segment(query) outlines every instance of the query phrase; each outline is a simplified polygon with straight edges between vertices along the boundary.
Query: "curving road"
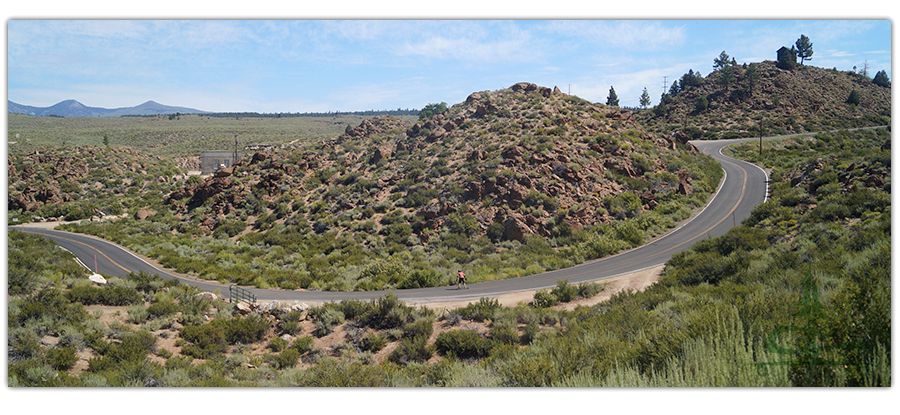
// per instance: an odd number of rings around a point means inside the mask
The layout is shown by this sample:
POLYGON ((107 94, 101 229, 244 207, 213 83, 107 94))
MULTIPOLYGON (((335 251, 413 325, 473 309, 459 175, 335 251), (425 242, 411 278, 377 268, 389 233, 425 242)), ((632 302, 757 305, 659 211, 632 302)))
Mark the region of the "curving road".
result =
MULTIPOLYGON (((470 284, 468 290, 457 290, 455 286, 402 290, 355 292, 296 291, 249 289, 261 301, 289 301, 294 300, 318 303, 348 299, 373 300, 391 291, 404 302, 423 303, 459 301, 476 301, 482 297, 494 297, 508 293, 553 288, 559 280, 568 280, 571 284, 605 279, 661 265, 678 252, 688 248, 699 239, 719 236, 748 216, 756 205, 766 200, 768 189, 768 177, 762 169, 755 165, 724 156, 721 151, 726 145, 758 139, 738 139, 734 140, 702 141, 691 142, 702 152, 710 155, 720 162, 725 172, 725 178, 718 191, 704 210, 679 228, 643 246, 602 259, 592 261, 573 267, 519 278, 470 284)), ((46 236, 77 256, 86 267, 106 275, 125 277, 131 272, 143 271, 169 279, 175 278, 206 291, 220 290, 221 295, 228 297, 228 286, 214 282, 204 282, 180 278, 168 272, 156 268, 116 244, 91 236, 24 226, 7 228, 46 236)))

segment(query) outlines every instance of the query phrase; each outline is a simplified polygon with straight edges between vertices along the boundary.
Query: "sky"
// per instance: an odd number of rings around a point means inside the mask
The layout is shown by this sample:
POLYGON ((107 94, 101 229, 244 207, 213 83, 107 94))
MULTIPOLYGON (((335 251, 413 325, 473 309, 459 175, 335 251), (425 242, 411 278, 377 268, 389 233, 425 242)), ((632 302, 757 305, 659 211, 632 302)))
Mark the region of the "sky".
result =
POLYGON ((691 69, 707 76, 712 70, 713 60, 723 51, 740 63, 775 59, 777 48, 793 45, 802 33, 812 40, 814 53, 810 65, 848 70, 868 64, 870 76, 883 69, 891 76, 891 21, 882 16, 863 20, 831 20, 587 19, 440 19, 293 20, 153 19, 50 20, 27 14, 7 19, 7 99, 20 104, 44 107, 72 98, 87 106, 113 108, 135 106, 150 100, 164 104, 217 112, 320 112, 420 108, 430 103, 460 104, 471 92, 504 89, 518 82, 529 82, 567 92, 593 102, 605 102, 613 87, 622 106, 636 106, 645 87, 656 105, 664 87, 691 69))

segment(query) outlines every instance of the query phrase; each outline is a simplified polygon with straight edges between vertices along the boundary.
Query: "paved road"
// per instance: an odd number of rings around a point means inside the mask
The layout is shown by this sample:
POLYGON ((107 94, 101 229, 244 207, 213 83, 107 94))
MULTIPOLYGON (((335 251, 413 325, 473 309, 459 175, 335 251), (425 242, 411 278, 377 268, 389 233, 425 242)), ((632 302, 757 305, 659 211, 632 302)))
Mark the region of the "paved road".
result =
MULTIPOLYGON (((710 155, 720 162, 725 172, 725 180, 709 205, 690 221, 665 236, 645 245, 610 257, 569 268, 507 280, 470 284, 468 290, 456 290, 456 286, 391 291, 404 301, 419 303, 459 301, 476 301, 482 297, 494 297, 508 293, 553 288, 559 280, 568 280, 571 284, 605 279, 661 265, 677 252, 687 249, 697 240, 721 235, 748 216, 756 205, 767 199, 767 174, 758 166, 721 155, 721 149, 727 145, 756 139, 734 140, 704 141, 692 142, 704 153, 710 155)), ((47 236, 76 255, 88 267, 106 275, 125 276, 131 272, 143 271, 169 279, 179 277, 154 267, 115 244, 94 237, 53 230, 17 226, 9 228, 47 236)), ((259 300, 272 300, 285 301, 296 300, 317 303, 347 299, 373 299, 385 295, 388 291, 350 292, 291 291, 251 289, 259 300)), ((227 285, 182 279, 186 283, 208 291, 219 291, 227 298, 229 294, 227 285)))

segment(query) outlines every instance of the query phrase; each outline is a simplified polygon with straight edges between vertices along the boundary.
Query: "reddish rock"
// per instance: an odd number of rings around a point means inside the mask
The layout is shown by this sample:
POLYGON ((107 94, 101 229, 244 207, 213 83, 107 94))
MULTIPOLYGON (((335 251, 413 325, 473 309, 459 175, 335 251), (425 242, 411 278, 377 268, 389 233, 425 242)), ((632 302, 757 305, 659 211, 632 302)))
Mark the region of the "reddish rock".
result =
POLYGON ((134 218, 137 220, 145 220, 157 212, 147 209, 139 209, 135 214, 134 218))
POLYGON ((517 215, 508 216, 504 222, 504 231, 503 238, 509 240, 516 240, 522 242, 526 241, 524 236, 535 233, 533 229, 527 225, 520 215, 516 214, 517 215))

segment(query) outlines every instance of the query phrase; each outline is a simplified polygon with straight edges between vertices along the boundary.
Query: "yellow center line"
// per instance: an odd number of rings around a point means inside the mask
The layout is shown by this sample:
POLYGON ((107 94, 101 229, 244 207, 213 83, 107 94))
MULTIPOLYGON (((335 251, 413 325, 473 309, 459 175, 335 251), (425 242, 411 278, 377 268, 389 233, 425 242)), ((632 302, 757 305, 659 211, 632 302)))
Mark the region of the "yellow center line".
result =
MULTIPOLYGON (((740 169, 744 173, 740 197, 738 199, 730 211, 717 222, 702 232, 690 239, 681 243, 659 252, 653 255, 662 254, 675 249, 692 242, 706 234, 726 220, 728 216, 732 214, 740 204, 745 195, 748 176, 747 171, 739 165, 727 160, 723 160, 723 162, 730 164, 740 169)), ((620 265, 627 265, 638 261, 644 258, 637 258, 620 265)), ((573 276, 578 276, 587 274, 591 272, 590 270, 583 272, 574 274, 573 276)))
MULTIPOLYGON (((132 273, 132 271, 126 268, 114 261, 104 253, 95 247, 85 243, 68 238, 56 235, 53 235, 53 237, 59 238, 85 246, 96 251, 97 252, 113 264, 117 266, 123 270, 128 273, 132 273)), ((30 232, 23 229, 22 232, 27 233, 49 237, 48 235, 37 232, 30 232)))

